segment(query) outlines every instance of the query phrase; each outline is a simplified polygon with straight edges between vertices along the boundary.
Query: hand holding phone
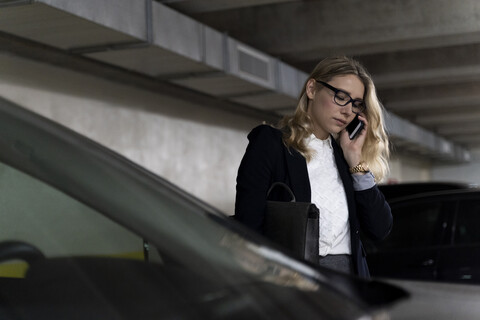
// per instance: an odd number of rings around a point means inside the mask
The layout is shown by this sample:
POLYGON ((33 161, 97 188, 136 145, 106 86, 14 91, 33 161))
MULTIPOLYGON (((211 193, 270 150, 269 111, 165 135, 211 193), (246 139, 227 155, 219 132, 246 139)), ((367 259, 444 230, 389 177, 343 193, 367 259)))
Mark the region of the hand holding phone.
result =
POLYGON ((362 130, 364 126, 364 124, 360 119, 359 121, 359 117, 358 113, 353 120, 348 124, 346 128, 349 135, 350 140, 353 140, 362 130))

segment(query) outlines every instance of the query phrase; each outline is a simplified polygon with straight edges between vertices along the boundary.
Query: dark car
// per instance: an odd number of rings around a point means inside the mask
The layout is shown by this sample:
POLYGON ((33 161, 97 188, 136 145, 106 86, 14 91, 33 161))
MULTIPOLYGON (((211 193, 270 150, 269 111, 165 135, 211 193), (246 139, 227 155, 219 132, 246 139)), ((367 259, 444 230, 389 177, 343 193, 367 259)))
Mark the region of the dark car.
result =
POLYGON ((388 237, 382 242, 376 244, 366 241, 367 258, 371 273, 377 277, 412 279, 480 284, 480 190, 476 188, 470 188, 426 193, 395 199, 389 201, 394 219, 393 229, 388 237))
POLYGON ((403 197, 411 195, 429 192, 448 190, 461 189, 476 187, 476 185, 467 183, 460 182, 446 181, 436 181, 434 182, 413 182, 390 184, 379 184, 378 186, 380 190, 384 195, 387 201, 397 198, 403 197))
POLYGON ((363 280, 296 260, 264 239, 193 196, 117 154, 59 125, 0 99, 0 320, 32 319, 256 319, 385 319, 385 310, 395 302, 408 296, 403 289, 381 282, 363 280))

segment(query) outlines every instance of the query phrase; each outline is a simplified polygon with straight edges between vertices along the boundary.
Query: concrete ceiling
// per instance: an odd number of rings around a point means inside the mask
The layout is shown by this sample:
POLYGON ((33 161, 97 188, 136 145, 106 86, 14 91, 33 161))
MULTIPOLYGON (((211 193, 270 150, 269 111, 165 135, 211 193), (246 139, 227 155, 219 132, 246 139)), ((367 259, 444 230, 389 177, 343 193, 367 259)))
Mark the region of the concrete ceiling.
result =
POLYGON ((354 0, 282 1, 176 0, 165 4, 190 16, 195 19, 250 45, 308 73, 322 57, 332 54, 346 54, 354 56, 364 64, 373 75, 382 101, 388 111, 460 145, 470 148, 480 148, 480 1, 476 0, 354 0))
POLYGON ((268 120, 277 118, 294 107, 298 91, 310 71, 321 58, 333 54, 350 54, 366 65, 376 82, 380 97, 388 112, 387 128, 397 150, 437 161, 468 162, 470 149, 480 148, 480 99, 480 0, 321 0, 317 1, 285 0, 46 0, 0 0, 0 52, 6 52, 126 83, 162 93, 178 96, 268 120))

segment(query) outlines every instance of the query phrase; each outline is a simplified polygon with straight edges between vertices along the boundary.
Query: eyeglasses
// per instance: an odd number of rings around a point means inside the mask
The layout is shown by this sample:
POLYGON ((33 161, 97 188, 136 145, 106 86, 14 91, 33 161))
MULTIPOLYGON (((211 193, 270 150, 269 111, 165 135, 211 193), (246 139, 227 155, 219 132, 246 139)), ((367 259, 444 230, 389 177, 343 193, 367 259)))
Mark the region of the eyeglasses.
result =
POLYGON ((359 99, 352 99, 350 95, 347 93, 343 91, 332 86, 325 82, 317 80, 314 80, 317 82, 321 84, 334 92, 334 102, 338 105, 342 107, 346 106, 347 104, 352 103, 352 112, 357 114, 361 113, 366 110, 366 106, 363 100, 359 99))

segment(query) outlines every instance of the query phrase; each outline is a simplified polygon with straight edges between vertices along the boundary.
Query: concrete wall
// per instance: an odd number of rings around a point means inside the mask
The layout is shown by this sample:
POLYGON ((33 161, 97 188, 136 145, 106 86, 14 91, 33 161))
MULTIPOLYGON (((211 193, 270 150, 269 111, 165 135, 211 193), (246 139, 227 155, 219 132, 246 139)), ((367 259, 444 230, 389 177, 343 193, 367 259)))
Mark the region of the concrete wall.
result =
POLYGON ((236 172, 247 143, 246 135, 251 128, 260 123, 261 119, 251 119, 177 99, 163 96, 139 89, 110 82, 90 76, 7 55, 0 55, 0 95, 16 103, 63 124, 101 143, 158 174, 229 214, 233 214, 236 172))
MULTIPOLYGON (((233 214, 236 172, 247 143, 246 136, 250 129, 260 123, 262 119, 254 119, 168 97, 59 68, 8 55, 0 55, 0 95, 14 102, 63 124, 103 144, 185 189, 228 214, 233 214)), ((430 163, 400 154, 394 154, 391 159, 391 172, 383 183, 438 180, 448 180, 480 183, 480 151, 478 149, 475 162, 469 165, 432 167, 430 163)))
POLYGON ((442 180, 457 181, 480 185, 480 149, 476 149, 471 151, 472 157, 472 162, 466 164, 460 165, 451 165, 437 166, 432 169, 432 180, 442 180))
POLYGON ((381 183, 397 183, 406 182, 427 181, 431 180, 431 169, 432 167, 430 162, 425 160, 420 160, 413 157, 400 154, 392 154, 390 161, 390 173, 387 178, 381 183))

